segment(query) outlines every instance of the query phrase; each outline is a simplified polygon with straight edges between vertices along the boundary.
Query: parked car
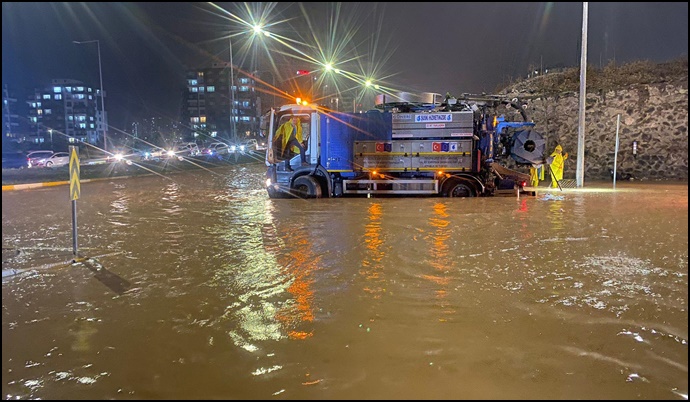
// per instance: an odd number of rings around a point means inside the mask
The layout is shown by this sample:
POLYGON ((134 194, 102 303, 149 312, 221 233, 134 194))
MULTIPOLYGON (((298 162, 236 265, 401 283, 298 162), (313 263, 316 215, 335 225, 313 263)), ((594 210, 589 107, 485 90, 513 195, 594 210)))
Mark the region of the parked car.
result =
POLYGON ((225 155, 229 153, 229 147, 227 144, 220 142, 216 142, 211 144, 202 151, 203 156, 218 156, 225 155))
POLYGON ((172 150, 168 151, 168 155, 171 157, 177 157, 178 159, 182 158, 186 156, 195 156, 200 155, 200 151, 196 143, 191 142, 189 143, 183 143, 175 145, 172 150))
POLYGON ((140 159, 147 161, 159 161, 162 159, 167 157, 167 151, 163 148, 157 147, 149 147, 145 148, 140 151, 140 159))
POLYGON ((54 152, 49 150, 42 150, 40 151, 32 151, 27 154, 26 159, 26 163, 28 168, 39 166, 43 166, 43 163, 40 163, 40 161, 43 161, 54 154, 54 152))
POLYGON ((243 150, 248 151, 255 151, 259 149, 259 145, 256 139, 248 139, 250 140, 246 140, 242 145, 244 145, 245 149, 243 150))
POLYGON ((69 160, 70 158, 69 153, 65 152, 57 152, 46 158, 37 161, 37 166, 54 167, 64 166, 69 164, 69 160))

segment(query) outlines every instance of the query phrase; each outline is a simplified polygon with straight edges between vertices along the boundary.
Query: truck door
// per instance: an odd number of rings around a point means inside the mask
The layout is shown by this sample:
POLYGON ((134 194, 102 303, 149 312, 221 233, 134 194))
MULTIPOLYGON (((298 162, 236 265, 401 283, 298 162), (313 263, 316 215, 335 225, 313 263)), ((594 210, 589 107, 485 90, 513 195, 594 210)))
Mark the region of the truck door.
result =
POLYGON ((267 164, 273 164, 277 163, 275 155, 274 139, 275 131, 278 128, 275 124, 275 111, 272 107, 270 111, 265 115, 264 122, 267 126, 266 128, 265 135, 267 141, 266 160, 267 164))
MULTIPOLYGON (((306 112, 302 113, 294 111, 286 111, 288 112, 273 115, 271 119, 270 130, 268 140, 267 161, 274 164, 297 155, 289 149, 284 149, 285 140, 281 137, 276 138, 276 133, 281 126, 295 116, 300 119, 302 138, 298 138, 298 141, 308 142, 311 135, 311 121, 310 114, 306 112)), ((304 150, 309 149, 309 143, 307 143, 304 150)))

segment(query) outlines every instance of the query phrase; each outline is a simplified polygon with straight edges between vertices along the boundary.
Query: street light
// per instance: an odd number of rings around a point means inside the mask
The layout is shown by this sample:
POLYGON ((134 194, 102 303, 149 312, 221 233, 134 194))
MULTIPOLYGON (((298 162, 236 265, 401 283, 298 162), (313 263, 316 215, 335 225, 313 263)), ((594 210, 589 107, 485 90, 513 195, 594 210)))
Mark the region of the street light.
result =
POLYGON ((104 106, 104 92, 102 76, 101 58, 100 47, 100 40, 91 40, 87 41, 72 41, 76 44, 81 44, 96 43, 98 50, 99 69, 101 100, 101 122, 103 130, 104 147, 104 151, 107 152, 107 141, 106 124, 106 120, 104 106))

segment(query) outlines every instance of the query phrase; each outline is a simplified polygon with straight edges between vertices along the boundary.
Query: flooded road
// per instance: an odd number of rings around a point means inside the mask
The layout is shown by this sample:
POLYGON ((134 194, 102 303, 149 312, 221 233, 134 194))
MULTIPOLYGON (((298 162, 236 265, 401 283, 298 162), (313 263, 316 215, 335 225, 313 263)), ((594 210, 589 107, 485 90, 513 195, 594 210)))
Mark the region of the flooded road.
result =
POLYGON ((423 198, 269 200, 263 186, 263 165, 233 166, 223 170, 186 172, 165 178, 154 176, 82 184, 78 208, 79 251, 87 259, 74 265, 65 264, 72 258, 71 212, 67 186, 2 193, 3 280, 2 291, 2 399, 670 399, 688 399, 688 185, 620 183, 617 191, 540 192, 536 197, 459 199, 423 198))

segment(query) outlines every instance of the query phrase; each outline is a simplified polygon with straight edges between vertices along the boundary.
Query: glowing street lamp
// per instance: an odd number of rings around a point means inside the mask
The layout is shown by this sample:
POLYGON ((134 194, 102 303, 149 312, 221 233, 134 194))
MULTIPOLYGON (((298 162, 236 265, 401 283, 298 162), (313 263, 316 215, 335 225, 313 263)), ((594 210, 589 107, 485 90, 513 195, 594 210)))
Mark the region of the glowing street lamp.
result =
MULTIPOLYGON (((103 131, 104 147, 104 151, 107 152, 107 143, 106 120, 104 108, 104 92, 102 76, 102 69, 100 47, 100 40, 90 40, 88 41, 73 41, 74 44, 80 44, 97 43, 98 52, 99 68, 101 100, 101 120, 103 131)), ((51 135, 51 144, 52 142, 52 133, 51 135)))

